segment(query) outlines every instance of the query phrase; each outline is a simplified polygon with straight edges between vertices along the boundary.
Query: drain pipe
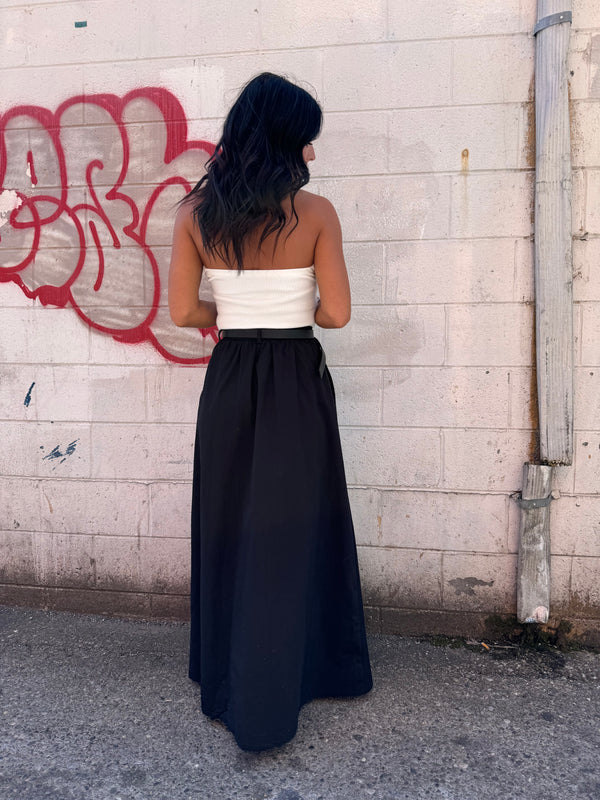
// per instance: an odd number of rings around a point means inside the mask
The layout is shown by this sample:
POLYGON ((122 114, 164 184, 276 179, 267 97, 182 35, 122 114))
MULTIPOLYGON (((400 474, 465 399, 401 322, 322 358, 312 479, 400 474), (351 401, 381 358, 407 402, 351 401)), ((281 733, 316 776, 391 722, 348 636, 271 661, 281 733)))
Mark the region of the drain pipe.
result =
POLYGON ((573 321, 571 233, 571 173, 567 62, 571 18, 571 0, 538 0, 537 21, 534 30, 536 42, 535 73, 536 148, 535 213, 535 265, 536 353, 540 464, 524 464, 522 489, 520 496, 521 518, 517 586, 517 617, 520 622, 546 623, 549 617, 550 599, 550 506, 553 466, 571 465, 573 456, 573 321))

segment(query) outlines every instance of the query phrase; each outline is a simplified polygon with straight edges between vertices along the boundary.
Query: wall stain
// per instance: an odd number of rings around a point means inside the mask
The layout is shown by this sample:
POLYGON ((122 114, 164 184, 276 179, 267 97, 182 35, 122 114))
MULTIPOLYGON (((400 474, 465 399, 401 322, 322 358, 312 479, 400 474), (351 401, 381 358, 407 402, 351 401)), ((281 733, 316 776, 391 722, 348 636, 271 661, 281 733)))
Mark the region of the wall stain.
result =
POLYGON ((468 577, 464 578, 455 578, 447 582, 454 587, 456 594, 464 594, 474 596, 476 594, 473 587, 478 586, 491 586, 494 584, 494 580, 489 581, 485 581, 478 579, 475 577, 468 577))
MULTIPOLYGON (((49 453, 43 456, 41 460, 48 460, 61 459, 59 463, 64 463, 64 462, 68 456, 72 455, 76 448, 76 444, 79 440, 78 438, 72 442, 68 444, 64 452, 60 451, 60 445, 58 445, 49 453)), ((42 445, 39 449, 45 449, 42 445)))
POLYGON ((26 396, 24 400, 24 405, 25 407, 29 407, 31 400, 31 394, 32 390, 35 385, 35 382, 32 382, 27 392, 26 396))

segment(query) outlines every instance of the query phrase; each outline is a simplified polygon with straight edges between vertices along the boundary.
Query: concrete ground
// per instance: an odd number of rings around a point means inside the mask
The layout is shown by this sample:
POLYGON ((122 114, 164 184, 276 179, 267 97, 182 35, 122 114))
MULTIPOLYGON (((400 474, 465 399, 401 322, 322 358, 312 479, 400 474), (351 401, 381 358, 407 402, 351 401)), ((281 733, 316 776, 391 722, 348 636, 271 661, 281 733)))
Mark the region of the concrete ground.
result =
POLYGON ((179 622, 149 622, 0 606, 0 800, 333 800, 415 800, 423 798, 563 800, 600 798, 600 653, 539 651, 508 647, 440 647, 430 641, 389 636, 370 636, 369 641, 375 686, 370 694, 355 700, 316 700, 302 708, 296 738, 282 748, 258 754, 242 752, 222 724, 209 721, 200 710, 200 688, 187 677, 188 624, 179 622))

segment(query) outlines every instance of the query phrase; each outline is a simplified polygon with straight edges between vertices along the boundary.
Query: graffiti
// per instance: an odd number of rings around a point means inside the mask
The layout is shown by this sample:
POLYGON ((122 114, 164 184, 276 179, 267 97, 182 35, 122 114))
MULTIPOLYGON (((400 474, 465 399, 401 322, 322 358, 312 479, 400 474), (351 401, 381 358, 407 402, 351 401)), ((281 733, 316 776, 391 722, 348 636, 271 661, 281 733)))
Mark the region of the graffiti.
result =
MULTIPOLYGON (((61 452, 60 445, 55 446, 52 451, 42 457, 42 460, 50 460, 61 459, 59 463, 64 463, 67 457, 75 453, 76 445, 79 440, 77 439, 68 444, 64 451, 61 452)), ((44 445, 40 446, 40 450, 45 450, 44 445)))
POLYGON ((42 304, 72 308, 87 325, 123 343, 150 342, 166 359, 180 363, 206 363, 217 337, 216 328, 198 330, 177 328, 170 319, 166 293, 172 228, 176 204, 203 174, 205 161, 215 148, 208 141, 188 140, 186 116, 180 102, 165 88, 141 88, 120 97, 111 94, 79 95, 64 101, 55 112, 39 106, 17 106, 0 115, 0 282, 14 281, 29 298, 37 298, 42 304))
POLYGON ((24 400, 24 405, 25 407, 29 407, 31 400, 31 393, 36 382, 32 382, 27 392, 26 396, 24 400))

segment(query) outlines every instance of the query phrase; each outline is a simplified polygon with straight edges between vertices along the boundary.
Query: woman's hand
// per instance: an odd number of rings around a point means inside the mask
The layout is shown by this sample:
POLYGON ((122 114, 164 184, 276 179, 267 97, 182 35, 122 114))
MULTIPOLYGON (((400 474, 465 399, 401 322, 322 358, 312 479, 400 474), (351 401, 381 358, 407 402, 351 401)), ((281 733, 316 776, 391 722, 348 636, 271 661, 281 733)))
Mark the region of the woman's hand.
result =
POLYGON ((191 232, 193 218, 189 204, 183 204, 177 211, 174 226, 171 259, 169 272, 168 293, 169 310, 172 321, 179 327, 209 328, 215 325, 217 313, 215 302, 200 300, 198 297, 203 265, 191 232))

